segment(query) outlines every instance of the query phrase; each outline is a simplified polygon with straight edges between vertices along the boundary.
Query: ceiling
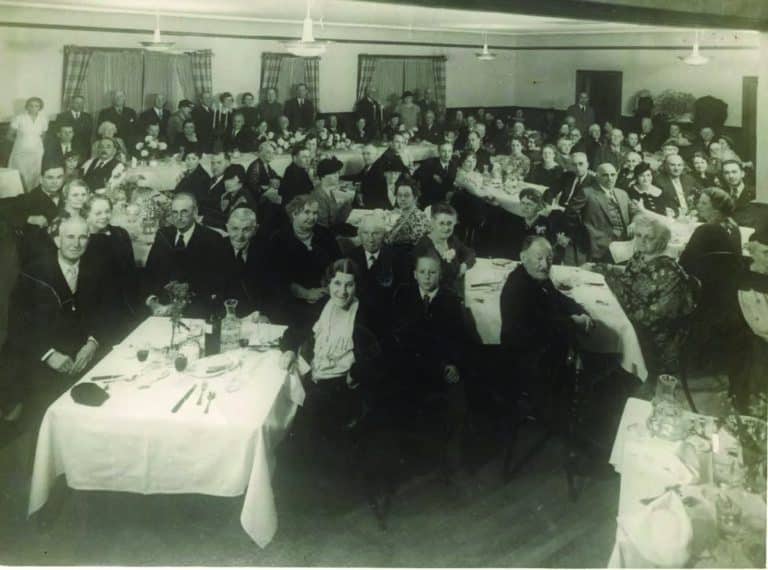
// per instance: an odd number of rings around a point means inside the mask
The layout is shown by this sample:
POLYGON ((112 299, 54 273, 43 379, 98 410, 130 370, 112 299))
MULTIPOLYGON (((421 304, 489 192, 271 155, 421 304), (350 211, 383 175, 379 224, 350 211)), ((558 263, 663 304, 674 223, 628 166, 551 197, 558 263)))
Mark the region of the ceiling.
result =
MULTIPOLYGON (((396 5, 391 3, 348 0, 311 0, 312 19, 330 27, 381 28, 385 29, 472 32, 486 31, 491 34, 546 34, 651 31, 659 27, 633 24, 537 15, 439 8, 426 6, 396 5)), ((161 4, 156 0, 58 0, 24 1, 0 0, 0 5, 51 10, 82 10, 104 13, 154 14, 157 9, 161 16, 179 16, 261 22, 299 23, 305 15, 306 0, 163 0, 161 4)), ((475 8, 475 2, 465 0, 456 5, 475 8)))

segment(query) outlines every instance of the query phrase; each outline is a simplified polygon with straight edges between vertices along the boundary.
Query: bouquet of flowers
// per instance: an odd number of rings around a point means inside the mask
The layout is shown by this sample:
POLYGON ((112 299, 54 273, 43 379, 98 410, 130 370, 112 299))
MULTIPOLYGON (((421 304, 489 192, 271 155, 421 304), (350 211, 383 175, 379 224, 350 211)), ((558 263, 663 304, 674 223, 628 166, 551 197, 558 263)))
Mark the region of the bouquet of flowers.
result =
POLYGON ((176 281, 171 281, 163 287, 170 300, 169 308, 167 313, 171 320, 171 334, 170 349, 174 350, 176 330, 182 326, 187 327, 181 321, 184 308, 191 302, 192 296, 188 283, 184 283, 176 281))
POLYGON ((352 144, 347 135, 340 133, 332 133, 326 128, 322 128, 318 133, 319 148, 331 150, 336 149, 341 150, 349 148, 352 144))
POLYGON ((418 127, 415 126, 409 129, 404 126, 406 125, 400 124, 398 133, 402 134, 405 139, 406 144, 412 141, 416 136, 418 132, 418 127))
POLYGON ((138 142, 135 146, 142 160, 156 160, 163 157, 164 153, 168 147, 166 143, 158 140, 150 135, 147 135, 142 142, 138 142))
POLYGON ((289 131, 285 131, 285 132, 277 134, 274 139, 278 152, 284 153, 289 152, 291 148, 295 143, 295 135, 289 131))

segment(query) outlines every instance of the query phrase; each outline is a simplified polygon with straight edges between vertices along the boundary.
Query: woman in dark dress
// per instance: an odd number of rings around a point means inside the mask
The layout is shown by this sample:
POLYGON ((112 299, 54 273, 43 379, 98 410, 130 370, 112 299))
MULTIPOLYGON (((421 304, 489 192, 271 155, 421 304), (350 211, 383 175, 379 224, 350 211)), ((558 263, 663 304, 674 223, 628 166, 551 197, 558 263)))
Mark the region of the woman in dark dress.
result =
POLYGON ((692 166, 691 175, 695 180, 698 189, 708 188, 718 186, 720 185, 716 174, 711 174, 709 171, 709 164, 707 155, 700 151, 698 151, 693 154, 691 161, 692 166))
POLYGON ((272 238, 268 247, 267 260, 269 270, 272 274, 269 281, 274 285, 274 298, 279 299, 279 306, 274 309, 281 316, 275 320, 294 326, 305 326, 314 322, 322 309, 322 300, 327 297, 327 290, 323 283, 323 274, 330 263, 340 258, 341 254, 338 244, 330 232, 317 224, 319 206, 317 201, 309 195, 301 195, 292 199, 285 208, 291 224, 276 233, 272 238))
POLYGON ((195 196, 198 201, 207 194, 211 184, 211 178, 207 171, 203 168, 200 162, 202 155, 198 150, 185 152, 184 159, 184 170, 174 190, 175 193, 185 192, 195 196))
POLYGON ((698 264, 703 256, 714 252, 740 254, 742 249, 740 228, 731 217, 734 210, 733 200, 727 192, 718 188, 705 188, 701 193, 697 206, 698 216, 703 223, 693 233, 680 257, 680 264, 690 273, 697 275, 698 264))
POLYGON ((627 192, 630 198, 638 203, 643 209, 662 215, 666 215, 665 205, 662 190, 653 184, 653 171, 651 167, 648 163, 643 162, 634 167, 634 184, 630 186, 627 192))
POLYGON ((550 144, 546 144, 542 147, 541 154, 542 161, 534 165, 526 180, 534 184, 545 186, 549 189, 555 188, 560 181, 563 174, 563 169, 555 160, 557 152, 556 148, 550 144))
POLYGON ((108 289, 112 292, 115 302, 110 304, 117 313, 107 318, 113 318, 120 332, 120 338, 131 330, 138 320, 140 307, 138 275, 131 238, 125 229, 110 224, 112 211, 111 201, 105 196, 94 195, 83 207, 82 214, 87 221, 90 236, 87 248, 83 258, 86 263, 92 262, 103 265, 105 277, 110 281, 108 289))

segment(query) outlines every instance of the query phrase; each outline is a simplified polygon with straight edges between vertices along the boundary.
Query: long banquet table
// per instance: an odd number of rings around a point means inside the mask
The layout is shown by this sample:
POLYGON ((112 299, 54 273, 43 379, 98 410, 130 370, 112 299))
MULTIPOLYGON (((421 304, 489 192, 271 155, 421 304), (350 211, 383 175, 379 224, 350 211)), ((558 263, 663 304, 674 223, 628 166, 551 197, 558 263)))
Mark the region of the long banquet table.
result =
MULTIPOLYGON (((642 380, 647 378, 648 373, 637 336, 634 329, 614 295, 605 283, 602 275, 575 267, 552 266, 552 281, 557 285, 565 284, 568 290, 563 292, 581 304, 595 321, 596 326, 589 335, 583 335, 580 341, 583 348, 595 352, 620 354, 622 368, 642 380)), ((518 266, 518 262, 500 259, 478 259, 476 263, 467 273, 465 279, 465 303, 473 315, 479 335, 485 344, 496 344, 500 343, 501 319, 500 302, 501 290, 508 274, 518 266)))
POLYGON ((7 198, 14 197, 23 193, 24 191, 20 174, 18 170, 9 168, 0 168, 0 198, 7 198))
MULTIPOLYGON (((126 176, 144 176, 145 185, 157 190, 174 189, 183 170, 183 163, 172 159, 166 159, 153 166, 141 165, 126 169, 126 176)), ((355 146, 349 149, 323 151, 334 156, 344 163, 343 175, 351 175, 356 174, 362 170, 364 165, 362 154, 362 146, 355 146)), ((406 146, 405 151, 414 163, 437 155, 436 147, 429 143, 417 143, 406 146)), ((290 154, 280 154, 275 156, 270 165, 281 177, 292 159, 290 154)), ((241 164, 247 168, 257 155, 253 153, 246 153, 231 157, 232 163, 241 164)), ((204 155, 201 161, 202 166, 210 173, 210 155, 204 155)), ((381 155, 388 147, 381 146, 376 147, 377 155, 381 155)))
MULTIPOLYGON (((174 370, 173 365, 159 364, 160 371, 136 360, 136 347, 147 343, 153 347, 165 346, 170 339, 170 322, 167 318, 149 317, 81 379, 83 383, 98 375, 129 374, 128 380, 109 383, 109 398, 100 408, 76 404, 68 391, 49 407, 42 421, 37 444, 28 510, 30 516, 46 503, 56 478, 63 473, 69 487, 80 490, 101 490, 153 494, 197 493, 225 497, 245 495, 240 519, 244 531, 262 548, 272 540, 277 528, 277 515, 270 477, 275 467, 275 449, 304 399, 304 392, 298 376, 287 373, 278 366, 279 350, 260 352, 242 349, 229 354, 242 356, 241 365, 230 372, 203 380, 174 370), (205 400, 198 406, 203 381, 216 394, 208 414, 204 413, 205 400), (176 414, 172 408, 193 385, 197 388, 176 414), (169 374, 163 378, 163 366, 169 374)), ((244 329, 263 326, 244 321, 244 329)), ((195 326, 203 321, 185 320, 188 325, 195 326)))

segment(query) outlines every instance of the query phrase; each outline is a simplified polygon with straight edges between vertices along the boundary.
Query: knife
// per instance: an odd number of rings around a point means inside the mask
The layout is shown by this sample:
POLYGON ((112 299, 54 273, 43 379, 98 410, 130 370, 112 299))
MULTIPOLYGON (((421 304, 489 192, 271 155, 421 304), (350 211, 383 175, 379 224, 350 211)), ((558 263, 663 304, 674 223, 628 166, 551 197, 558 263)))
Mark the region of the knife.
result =
POLYGON ((172 409, 172 413, 177 413, 189 397, 190 397, 197 387, 196 384, 191 387, 172 409))
POLYGON ((122 374, 114 374, 112 375, 93 376, 89 379, 92 381, 101 381, 111 379, 124 377, 126 375, 122 374))

